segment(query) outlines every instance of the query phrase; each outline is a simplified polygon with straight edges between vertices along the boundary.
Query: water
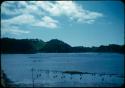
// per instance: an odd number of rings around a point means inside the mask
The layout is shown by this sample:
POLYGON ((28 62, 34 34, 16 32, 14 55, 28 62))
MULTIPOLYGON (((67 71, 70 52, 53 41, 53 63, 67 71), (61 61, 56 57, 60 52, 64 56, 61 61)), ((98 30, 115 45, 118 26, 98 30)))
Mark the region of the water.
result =
POLYGON ((124 81, 124 57, 122 54, 110 53, 38 53, 36 54, 2 54, 1 57, 1 62, 2 68, 9 78, 17 84, 25 86, 32 86, 32 73, 31 69, 33 68, 33 77, 35 86, 42 86, 49 87, 47 86, 54 87, 58 87, 62 86, 65 87, 70 87, 74 86, 78 87, 93 86, 119 86, 123 85, 124 81), (63 73, 65 71, 73 71, 86 72, 90 74, 74 74, 74 75, 63 73), (94 73, 95 75, 91 74, 94 73))

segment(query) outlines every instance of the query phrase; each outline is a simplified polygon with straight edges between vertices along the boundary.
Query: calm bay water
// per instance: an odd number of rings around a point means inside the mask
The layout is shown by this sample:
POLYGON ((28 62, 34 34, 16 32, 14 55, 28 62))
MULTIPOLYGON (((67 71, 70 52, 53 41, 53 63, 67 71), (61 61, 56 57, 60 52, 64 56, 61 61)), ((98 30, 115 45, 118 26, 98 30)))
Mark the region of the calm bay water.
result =
POLYGON ((32 72, 33 74, 34 81, 35 86, 52 86, 56 87, 61 86, 119 86, 123 85, 124 81, 124 57, 122 54, 110 53, 38 53, 36 54, 2 54, 1 57, 1 61, 2 69, 12 81, 17 84, 27 84, 31 86, 32 86, 32 72), (75 71, 91 73, 95 73, 95 75, 89 74, 82 74, 82 76, 79 74, 72 75, 70 74, 66 74, 62 73, 65 71, 75 71), (31 70, 33 67, 33 73, 31 70), (101 74, 105 74, 103 75, 101 77, 101 74), (115 75, 110 75, 113 74, 115 75))

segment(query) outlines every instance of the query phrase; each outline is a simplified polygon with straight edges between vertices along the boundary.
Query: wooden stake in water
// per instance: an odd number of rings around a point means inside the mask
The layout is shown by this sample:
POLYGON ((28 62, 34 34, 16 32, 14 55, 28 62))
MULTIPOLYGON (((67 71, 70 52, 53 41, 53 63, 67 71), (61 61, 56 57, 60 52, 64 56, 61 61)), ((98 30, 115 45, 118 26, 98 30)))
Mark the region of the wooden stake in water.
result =
POLYGON ((32 73, 32 82, 33 88, 34 88, 34 81, 33 72, 33 68, 31 69, 32 73))

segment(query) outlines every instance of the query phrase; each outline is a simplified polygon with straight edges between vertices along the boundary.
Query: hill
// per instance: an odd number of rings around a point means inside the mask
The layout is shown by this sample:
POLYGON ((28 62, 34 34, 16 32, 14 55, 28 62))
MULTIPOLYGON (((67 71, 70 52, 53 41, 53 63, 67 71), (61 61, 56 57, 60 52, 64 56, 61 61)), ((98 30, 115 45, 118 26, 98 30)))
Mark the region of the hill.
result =
POLYGON ((53 39, 47 42, 41 41, 43 40, 35 39, 16 39, 6 38, 2 38, 1 41, 1 53, 35 53, 39 52, 50 53, 70 53, 75 52, 73 53, 86 52, 109 52, 120 53, 124 53, 124 49, 125 45, 121 45, 111 44, 107 46, 102 45, 98 47, 88 47, 80 46, 72 47, 68 44, 62 41, 57 39, 53 39))
POLYGON ((2 38, 1 41, 1 52, 4 53, 32 53, 36 52, 42 48, 42 46, 43 48, 45 44, 46 43, 41 40, 35 39, 16 39, 6 38, 2 38))
POLYGON ((57 39, 52 39, 54 40, 51 40, 47 42, 46 42, 45 46, 39 51, 46 52, 70 52, 71 50, 71 46, 65 43, 64 42, 57 39))

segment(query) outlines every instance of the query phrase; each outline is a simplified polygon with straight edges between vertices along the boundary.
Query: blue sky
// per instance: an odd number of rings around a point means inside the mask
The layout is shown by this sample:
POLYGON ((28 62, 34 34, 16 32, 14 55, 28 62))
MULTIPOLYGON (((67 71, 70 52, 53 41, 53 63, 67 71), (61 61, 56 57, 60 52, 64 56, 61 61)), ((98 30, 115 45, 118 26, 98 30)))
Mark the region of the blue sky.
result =
POLYGON ((31 38, 36 38, 41 39, 44 41, 48 41, 52 39, 58 39, 63 41, 71 45, 72 46, 96 46, 112 44, 124 44, 124 5, 122 2, 118 1, 52 1, 6 1, 2 3, 1 8, 1 36, 4 37, 16 38, 21 39, 26 38, 30 39, 31 38))

